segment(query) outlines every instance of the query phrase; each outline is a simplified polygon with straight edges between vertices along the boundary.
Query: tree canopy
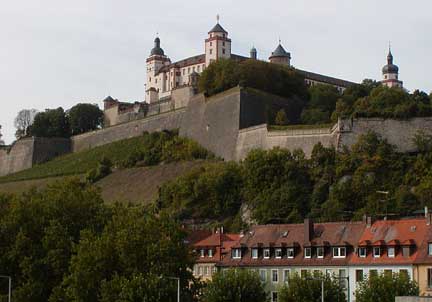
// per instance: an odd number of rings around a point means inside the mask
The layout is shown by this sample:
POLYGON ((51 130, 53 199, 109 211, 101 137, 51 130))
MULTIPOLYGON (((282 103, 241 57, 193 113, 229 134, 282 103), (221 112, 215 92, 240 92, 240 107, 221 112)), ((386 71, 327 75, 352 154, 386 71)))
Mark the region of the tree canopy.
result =
POLYGON ((409 278, 407 274, 396 273, 392 274, 386 274, 384 273, 379 275, 373 275, 359 283, 356 290, 355 295, 357 302, 373 302, 377 301, 388 302, 394 302, 397 296, 419 296, 419 289, 417 283, 409 278))
POLYGON ((29 131, 30 135, 40 137, 70 137, 70 126, 69 121, 63 108, 60 107, 56 109, 48 109, 43 112, 40 112, 35 116, 33 124, 29 127, 29 131))
POLYGON ((345 293, 344 284, 346 285, 347 280, 340 280, 329 275, 324 275, 321 273, 308 273, 302 277, 297 274, 290 276, 288 283, 283 286, 278 295, 278 301, 283 302, 322 302, 322 281, 324 284, 324 301, 338 301, 342 302, 347 301, 345 293))
POLYGON ((83 103, 79 103, 71 108, 67 113, 70 125, 71 133, 73 135, 79 134, 98 129, 102 126, 103 118, 103 111, 99 109, 98 105, 83 103))
POLYGON ((29 132, 29 128, 33 123, 35 117, 37 113, 37 109, 24 109, 19 111, 14 121, 14 126, 15 124, 16 131, 15 135, 17 139, 28 136, 29 132))
POLYGON ((244 269, 237 270, 233 269, 221 271, 213 275, 212 280, 204 289, 201 301, 206 302, 263 302, 267 301, 268 295, 264 289, 264 285, 261 281, 257 273, 244 269))

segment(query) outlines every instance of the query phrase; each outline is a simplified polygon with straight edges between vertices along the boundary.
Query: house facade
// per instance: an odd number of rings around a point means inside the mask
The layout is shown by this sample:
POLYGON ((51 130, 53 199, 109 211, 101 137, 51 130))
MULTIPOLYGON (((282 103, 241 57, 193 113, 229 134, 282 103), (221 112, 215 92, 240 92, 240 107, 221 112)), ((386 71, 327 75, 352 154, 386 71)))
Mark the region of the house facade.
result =
POLYGON ((243 233, 237 241, 231 244, 231 251, 226 251, 226 255, 216 266, 222 270, 232 268, 242 268, 254 271, 259 275, 271 297, 271 301, 278 301, 278 293, 282 286, 289 283, 289 278, 293 273, 303 276, 317 272, 330 275, 338 279, 346 294, 349 301, 355 301, 355 293, 358 283, 372 275, 397 273, 406 275, 409 279, 414 280, 419 284, 421 295, 432 295, 432 242, 431 213, 424 217, 396 220, 379 220, 374 222, 369 218, 365 218, 360 222, 346 222, 314 223, 308 219, 301 224, 262 225, 252 226, 247 232, 243 233))

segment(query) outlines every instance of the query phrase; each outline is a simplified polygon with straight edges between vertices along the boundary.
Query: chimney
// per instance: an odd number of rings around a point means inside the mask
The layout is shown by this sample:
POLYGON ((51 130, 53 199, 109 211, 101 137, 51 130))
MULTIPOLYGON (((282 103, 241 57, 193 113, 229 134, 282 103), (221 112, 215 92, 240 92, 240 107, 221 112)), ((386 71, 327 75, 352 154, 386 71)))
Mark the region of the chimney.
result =
POLYGON ((370 216, 369 215, 366 219, 366 224, 368 228, 370 228, 372 224, 372 217, 370 216))
POLYGON ((428 213, 426 219, 426 225, 431 225, 432 223, 432 213, 428 213))
POLYGON ((313 238, 314 230, 314 225, 312 220, 308 218, 307 217, 304 221, 304 237, 305 243, 306 243, 310 242, 313 238))

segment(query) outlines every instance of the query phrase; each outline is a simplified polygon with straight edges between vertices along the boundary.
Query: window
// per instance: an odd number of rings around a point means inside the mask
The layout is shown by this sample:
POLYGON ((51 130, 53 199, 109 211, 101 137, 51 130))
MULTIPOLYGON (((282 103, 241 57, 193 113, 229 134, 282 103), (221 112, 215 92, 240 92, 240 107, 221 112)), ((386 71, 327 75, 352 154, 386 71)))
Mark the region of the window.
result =
POLYGON ((403 277, 407 279, 409 279, 409 277, 408 270, 404 269, 400 269, 399 273, 401 277, 403 277))
POLYGON ((403 257, 409 257, 410 255, 410 247, 406 246, 405 245, 402 249, 403 257))
POLYGON ((225 46, 225 42, 223 42, 222 45, 225 46))
POLYGON ((192 73, 191 72, 191 68, 189 66, 188 68, 188 74, 192 73))
POLYGON ((183 69, 183 75, 185 75, 186 69, 183 69))
POLYGON ((317 250, 317 258, 323 258, 324 256, 324 247, 318 247, 317 250))
POLYGON ((268 248, 264 249, 264 254, 263 252, 264 256, 264 259, 269 259, 270 257, 270 250, 271 249, 268 248))
POLYGON ((431 289, 432 287, 432 268, 428 268, 427 271, 427 284, 429 289, 431 289))
POLYGON ((151 77, 149 77, 149 82, 151 82, 151 77))
POLYGON ((271 297, 271 301, 273 302, 277 302, 278 300, 278 293, 276 292, 272 292, 271 297))
POLYGON ((390 256, 391 258, 395 257, 395 248, 393 247, 388 247, 387 253, 389 258, 390 256))
POLYGON ((210 42, 210 46, 212 46, 212 42, 210 42))
POLYGON ((432 256, 432 243, 428 243, 428 255, 431 256, 432 256))
POLYGON ((287 270, 287 269, 283 271, 283 280, 284 282, 288 282, 289 281, 290 271, 291 270, 287 270))
POLYGON ((213 257, 213 251, 214 250, 210 249, 208 251, 208 257, 213 257))
POLYGON ((374 247, 373 250, 373 257, 379 258, 381 254, 381 252, 380 247, 374 247))
POLYGON ((339 272, 339 283, 341 288, 345 289, 346 287, 346 281, 347 283, 346 274, 346 270, 344 269, 340 269, 339 272))
POLYGON ((225 48, 222 49, 222 50, 223 55, 224 54, 226 53, 225 48))
POLYGON ((301 270, 301 274, 300 274, 302 278, 306 278, 307 276, 307 270, 301 270))
POLYGON ((200 72, 200 67, 202 66, 197 66, 197 71, 200 72))
POLYGON ((260 270, 260 273, 259 271, 261 281, 265 282, 266 280, 266 270, 260 270))
POLYGON ((200 251, 200 257, 204 257, 205 255, 205 251, 206 250, 202 249, 200 251))
POLYGON ((281 248, 277 248, 276 250, 275 248, 275 258, 277 259, 281 259, 282 257, 282 250, 281 248))
POLYGON ((238 249, 233 249, 232 252, 232 258, 235 259, 240 259, 241 257, 241 249, 236 248, 238 249))
POLYGON ((334 247, 333 250, 333 258, 345 258, 346 254, 346 248, 344 247, 334 247))
POLYGON ((258 249, 256 248, 252 248, 252 257, 253 259, 257 259, 258 257, 258 249))
POLYGON ((212 54, 213 52, 212 48, 211 50, 210 48, 209 53, 212 54))
POLYGON ((359 269, 360 270, 356 270, 356 282, 360 282, 363 281, 363 270, 359 269))
POLYGON ((367 251, 365 247, 361 247, 358 249, 358 253, 359 257, 364 258, 366 257, 367 253, 367 251))
POLYGON ((195 66, 193 66, 193 72, 195 72, 195 66))
POLYGON ((287 258, 294 258, 294 248, 288 248, 287 251, 287 258))
POLYGON ((311 248, 307 247, 309 248, 305 248, 304 251, 304 257, 307 258, 311 258, 311 248))
POLYGON ((377 277, 378 275, 378 271, 376 270, 370 270, 369 273, 369 278, 377 277))
POLYGON ((272 270, 272 281, 273 283, 277 283, 278 281, 278 270, 272 270))

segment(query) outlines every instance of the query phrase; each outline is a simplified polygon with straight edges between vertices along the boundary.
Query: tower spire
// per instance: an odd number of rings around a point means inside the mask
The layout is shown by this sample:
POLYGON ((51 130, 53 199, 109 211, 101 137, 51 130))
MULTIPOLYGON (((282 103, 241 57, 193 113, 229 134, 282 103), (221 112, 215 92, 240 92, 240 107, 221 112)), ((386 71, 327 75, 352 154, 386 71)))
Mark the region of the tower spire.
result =
POLYGON ((220 19, 220 15, 218 14, 216 15, 217 23, 219 24, 220 19))

